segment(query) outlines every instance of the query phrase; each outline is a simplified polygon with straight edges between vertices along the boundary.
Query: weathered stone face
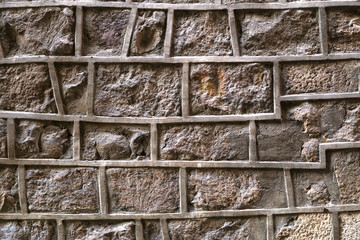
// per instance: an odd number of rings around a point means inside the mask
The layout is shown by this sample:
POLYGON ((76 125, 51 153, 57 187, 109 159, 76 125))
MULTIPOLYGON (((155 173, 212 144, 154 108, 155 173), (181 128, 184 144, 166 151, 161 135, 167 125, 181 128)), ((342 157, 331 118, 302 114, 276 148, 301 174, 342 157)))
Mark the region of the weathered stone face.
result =
MULTIPOLYGON (((20 208, 19 201, 18 188, 17 169, 14 167, 9 167, 1 166, 0 169, 0 183, 1 181, 0 188, 0 213, 15 212, 19 212, 20 208)), ((0 224, 0 230, 1 228, 1 222, 0 224)), ((1 237, 1 232, 0 235, 1 237)))
POLYGON ((31 168, 26 171, 26 183, 28 206, 30 212, 70 213, 93 213, 98 212, 99 205, 97 189, 97 171, 93 168, 54 168, 50 169, 44 168, 31 168))
POLYGON ((1 78, 0 85, 0 110, 21 111, 30 112, 51 113, 55 113, 57 112, 47 67, 45 64, 39 64, 36 63, 32 64, 28 64, 0 65, 0 74, 1 78))
POLYGON ((174 65, 164 64, 160 65, 138 64, 123 65, 121 64, 110 64, 108 65, 99 65, 97 69, 97 75, 95 83, 95 98, 94 113, 99 116, 146 117, 176 116, 180 115, 180 93, 181 87, 180 83, 181 79, 181 69, 179 65, 174 65))
POLYGON ((87 55, 121 55, 122 47, 127 26, 130 14, 130 9, 90 9, 85 10, 84 19, 84 29, 83 42, 84 48, 83 53, 87 55))
POLYGON ((175 169, 145 168, 113 168, 106 171, 108 182, 110 205, 111 212, 145 212, 149 213, 154 212, 176 212, 179 208, 179 188, 178 173, 175 169))
POLYGON ((241 11, 237 12, 237 17, 240 42, 239 44, 241 53, 243 55, 301 55, 316 54, 320 52, 319 33, 316 10, 295 10, 267 10, 241 11))
POLYGON ((157 220, 145 220, 147 221, 143 221, 143 227, 144 235, 144 239, 149 240, 161 240, 163 239, 162 236, 160 222, 157 220))
POLYGON ((277 2, 277 0, 222 0, 222 4, 227 4, 231 5, 229 4, 245 3, 249 2, 250 3, 266 3, 277 2))
POLYGON ((7 156, 7 125, 6 120, 2 119, 0 119, 0 158, 6 158, 7 156))
POLYGON ((73 9, 68 7, 49 7, 47 8, 6 9, 0 12, 2 20, 0 24, 0 38, 4 54, 9 57, 23 55, 72 55, 74 51, 74 42, 75 18, 73 9))
POLYGON ((172 53, 176 56, 197 56, 201 55, 205 56, 216 55, 214 56, 233 55, 232 51, 227 12, 223 11, 175 11, 174 16, 174 29, 172 53))
POLYGON ((200 114, 237 114, 266 113, 273 112, 272 70, 270 65, 254 63, 255 64, 195 64, 191 65, 190 85, 191 87, 190 93, 191 103, 191 113, 195 115, 200 114))
POLYGON ((133 2, 144 2, 155 3, 169 3, 176 4, 193 3, 214 3, 214 0, 134 0, 133 2))
POLYGON ((339 215, 340 229, 340 238, 341 240, 352 239, 358 239, 360 238, 360 234, 359 230, 360 226, 360 213, 358 212, 353 212, 349 213, 340 213, 339 215))
POLYGON ((49 220, 34 220, 30 221, 0 221, 0 239, 37 239, 41 240, 56 239, 56 222, 49 220))
POLYGON ((211 124, 184 125, 186 124, 173 126, 175 125, 162 126, 160 130, 160 158, 164 160, 203 160, 208 161, 231 160, 244 160, 248 159, 249 134, 248 125, 242 124, 243 125, 228 124, 230 125, 220 124, 217 125, 211 124))

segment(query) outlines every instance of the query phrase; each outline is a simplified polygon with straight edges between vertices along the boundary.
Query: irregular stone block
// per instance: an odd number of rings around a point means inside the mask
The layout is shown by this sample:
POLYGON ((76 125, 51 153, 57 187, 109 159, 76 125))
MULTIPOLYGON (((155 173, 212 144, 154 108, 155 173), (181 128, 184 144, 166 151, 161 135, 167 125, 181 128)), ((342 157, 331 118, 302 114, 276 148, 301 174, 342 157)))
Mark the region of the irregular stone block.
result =
POLYGON ((354 239, 360 239, 360 230, 359 232, 360 226, 360 214, 359 212, 356 212, 352 213, 339 213, 340 231, 340 238, 341 240, 354 239))
POLYGON ((113 222, 91 221, 75 221, 71 222, 66 222, 66 240, 81 240, 110 239, 133 240, 135 240, 135 226, 134 222, 130 221, 126 222, 113 222))
POLYGON ((97 188, 97 171, 93 168, 54 168, 50 169, 46 168, 31 168, 26 171, 26 186, 29 212, 41 212, 64 213, 93 213, 98 212, 99 206, 97 188))
POLYGON ((231 37, 229 31, 228 17, 226 11, 175 11, 174 16, 174 26, 172 54, 176 56, 213 56, 232 55, 231 37))
MULTIPOLYGON (((0 213, 4 213, 12 212, 10 213, 19 212, 20 208, 19 201, 18 188, 17 169, 14 167, 9 167, 1 166, 0 169, 0 213)), ((1 236, 1 232, 0 235, 0 239, 2 239, 1 236)), ((1 223, 0 225, 0 230, 1 228, 1 223)))
POLYGON ((307 240, 309 239, 328 240, 332 239, 332 218, 331 214, 321 213, 315 213, 313 214, 305 214, 293 215, 279 216, 275 217, 276 233, 276 240, 284 240, 282 239, 291 240, 307 240))
POLYGON ((144 239, 149 240, 163 240, 162 235, 161 228, 159 220, 144 220, 143 223, 144 239))
POLYGON ((34 240, 32 239, 42 240, 57 239, 56 228, 56 222, 49 220, 32 220, 30 221, 0 221, 0 239, 29 239, 34 240))
POLYGON ((66 63, 64 64, 56 64, 57 75, 58 77, 61 93, 66 114, 73 115, 85 115, 87 112, 87 92, 86 94, 87 86, 87 68, 85 64, 72 64, 66 63))
POLYGON ((164 160, 201 160, 208 161, 231 160, 247 160, 249 157, 249 128, 247 124, 195 124, 179 124, 175 125, 160 125, 159 129, 160 139, 160 158, 164 160))
POLYGON ((67 159, 72 158, 72 124, 64 122, 46 121, 21 120, 16 122, 16 142, 15 146, 16 150, 16 156, 22 158, 44 158, 67 159))
POLYGON ((72 55, 74 51, 75 14, 72 8, 64 7, 50 7, 42 8, 29 8, 7 9, 1 11, 2 19, 0 26, 0 39, 5 56, 9 57, 13 56, 24 55, 72 55))
POLYGON ((242 55, 307 55, 320 53, 319 34, 319 30, 316 10, 306 10, 290 9, 288 10, 249 10, 237 12, 237 18, 240 41, 239 46, 242 55))
POLYGON ((180 98, 182 70, 180 65, 160 64, 162 65, 138 64, 106 64, 97 66, 97 76, 95 82, 95 97, 94 114, 103 116, 141 117, 180 116, 181 103, 180 98))
POLYGON ((334 61, 330 62, 293 63, 282 64, 281 79, 282 77, 282 88, 283 94, 319 93, 328 93, 351 92, 357 92, 359 89, 360 69, 358 61, 334 61))
POLYGON ((111 212, 118 212, 122 211, 131 212, 145 212, 149 213, 156 212, 176 212, 179 208, 179 188, 178 171, 175 169, 137 168, 113 168, 106 171, 108 182, 110 201, 110 206, 111 212))
POLYGON ((160 11, 140 10, 137 19, 135 28, 133 34, 131 45, 131 55, 159 55, 163 54, 165 33, 166 29, 166 12, 160 11))
POLYGON ((266 113, 273 112, 272 69, 270 65, 256 63, 250 64, 230 64, 191 64, 190 86, 191 114, 237 114, 266 113))
POLYGON ((249 239, 266 240, 266 219, 263 217, 251 217, 249 218, 205 218, 186 220, 170 220, 168 224, 169 232, 172 240, 188 240, 211 239, 223 239, 227 240, 234 239, 249 239))
POLYGON ((31 112, 50 113, 56 113, 57 111, 47 67, 47 64, 37 64, 22 64, 0 65, 0 74, 1 78, 0 85, 0 110, 21 111, 31 112))
POLYGON ((327 9, 328 25, 328 34, 329 52, 360 52, 360 35, 359 20, 360 8, 356 7, 343 8, 338 7, 327 9))
POLYGON ((149 159, 150 151, 150 136, 149 127, 138 125, 128 125, 100 124, 85 123, 82 129, 82 158, 86 160, 111 160, 134 159, 140 160, 149 159))
POLYGON ((266 3, 277 2, 277 0, 222 0, 222 4, 228 4, 228 5, 240 3, 266 3))
POLYGON ((120 55, 121 53, 125 35, 129 19, 130 13, 130 9, 94 9, 90 8, 85 10, 84 15, 84 24, 83 47, 83 51, 85 55, 120 55))
POLYGON ((7 156, 7 124, 6 120, 2 119, 0 119, 0 158, 6 158, 7 156))
POLYGON ((287 203, 286 200, 285 189, 282 171, 273 170, 265 171, 241 170, 211 169, 198 169, 190 171, 188 178, 188 201, 191 205, 192 210, 199 211, 206 211, 230 209, 274 208, 286 207, 287 203))

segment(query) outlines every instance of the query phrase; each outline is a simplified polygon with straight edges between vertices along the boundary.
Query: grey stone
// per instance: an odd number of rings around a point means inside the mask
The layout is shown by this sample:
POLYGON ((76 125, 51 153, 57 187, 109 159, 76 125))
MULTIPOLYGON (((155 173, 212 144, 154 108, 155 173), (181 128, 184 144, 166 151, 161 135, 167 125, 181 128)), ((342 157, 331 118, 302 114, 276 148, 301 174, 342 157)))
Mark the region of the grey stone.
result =
POLYGON ((13 240, 21 240, 25 239, 34 240, 52 240, 57 238, 56 231, 56 222, 49 220, 31 220, 27 221, 0 221, 0 239, 13 240))
POLYGON ((7 156, 7 125, 6 120, 2 119, 0 119, 0 158, 6 158, 7 156))
POLYGON ((144 239, 149 240, 163 240, 162 235, 161 229, 160 222, 159 220, 144 220, 143 223, 144 239))
MULTIPOLYGON (((0 188, 0 213, 9 213, 19 212, 20 208, 19 201, 18 188, 17 169, 14 167, 9 167, 1 166, 0 169, 0 183, 1 181, 0 188)), ((0 235, 1 237, 1 232, 0 235)))

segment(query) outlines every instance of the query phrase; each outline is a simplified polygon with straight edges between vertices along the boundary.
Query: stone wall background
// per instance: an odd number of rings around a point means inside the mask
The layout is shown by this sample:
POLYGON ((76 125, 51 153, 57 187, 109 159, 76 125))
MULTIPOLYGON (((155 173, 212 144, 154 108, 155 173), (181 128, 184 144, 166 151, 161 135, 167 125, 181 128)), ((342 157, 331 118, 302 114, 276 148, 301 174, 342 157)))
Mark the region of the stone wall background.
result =
POLYGON ((22 1, 12 2, 4 0, 0 4, 0 225, 0 239, 280 239, 358 239, 360 216, 360 76, 359 69, 360 3, 355 1, 287 2, 266 1, 258 3, 232 0, 192 1, 183 0, 129 1, 22 1))

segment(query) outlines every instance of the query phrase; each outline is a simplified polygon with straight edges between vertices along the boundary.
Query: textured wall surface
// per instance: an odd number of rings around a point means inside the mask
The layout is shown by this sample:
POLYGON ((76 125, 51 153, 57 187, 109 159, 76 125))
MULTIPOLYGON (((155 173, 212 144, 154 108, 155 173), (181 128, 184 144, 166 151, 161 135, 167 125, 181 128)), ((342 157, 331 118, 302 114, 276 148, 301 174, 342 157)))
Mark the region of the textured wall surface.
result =
POLYGON ((140 240, 218 240, 222 239, 277 240, 352 240, 360 237, 360 1, 217 0, 145 0, 107 1, 103 0, 43 1, 0 0, 0 239, 73 240, 135 239, 140 240))

